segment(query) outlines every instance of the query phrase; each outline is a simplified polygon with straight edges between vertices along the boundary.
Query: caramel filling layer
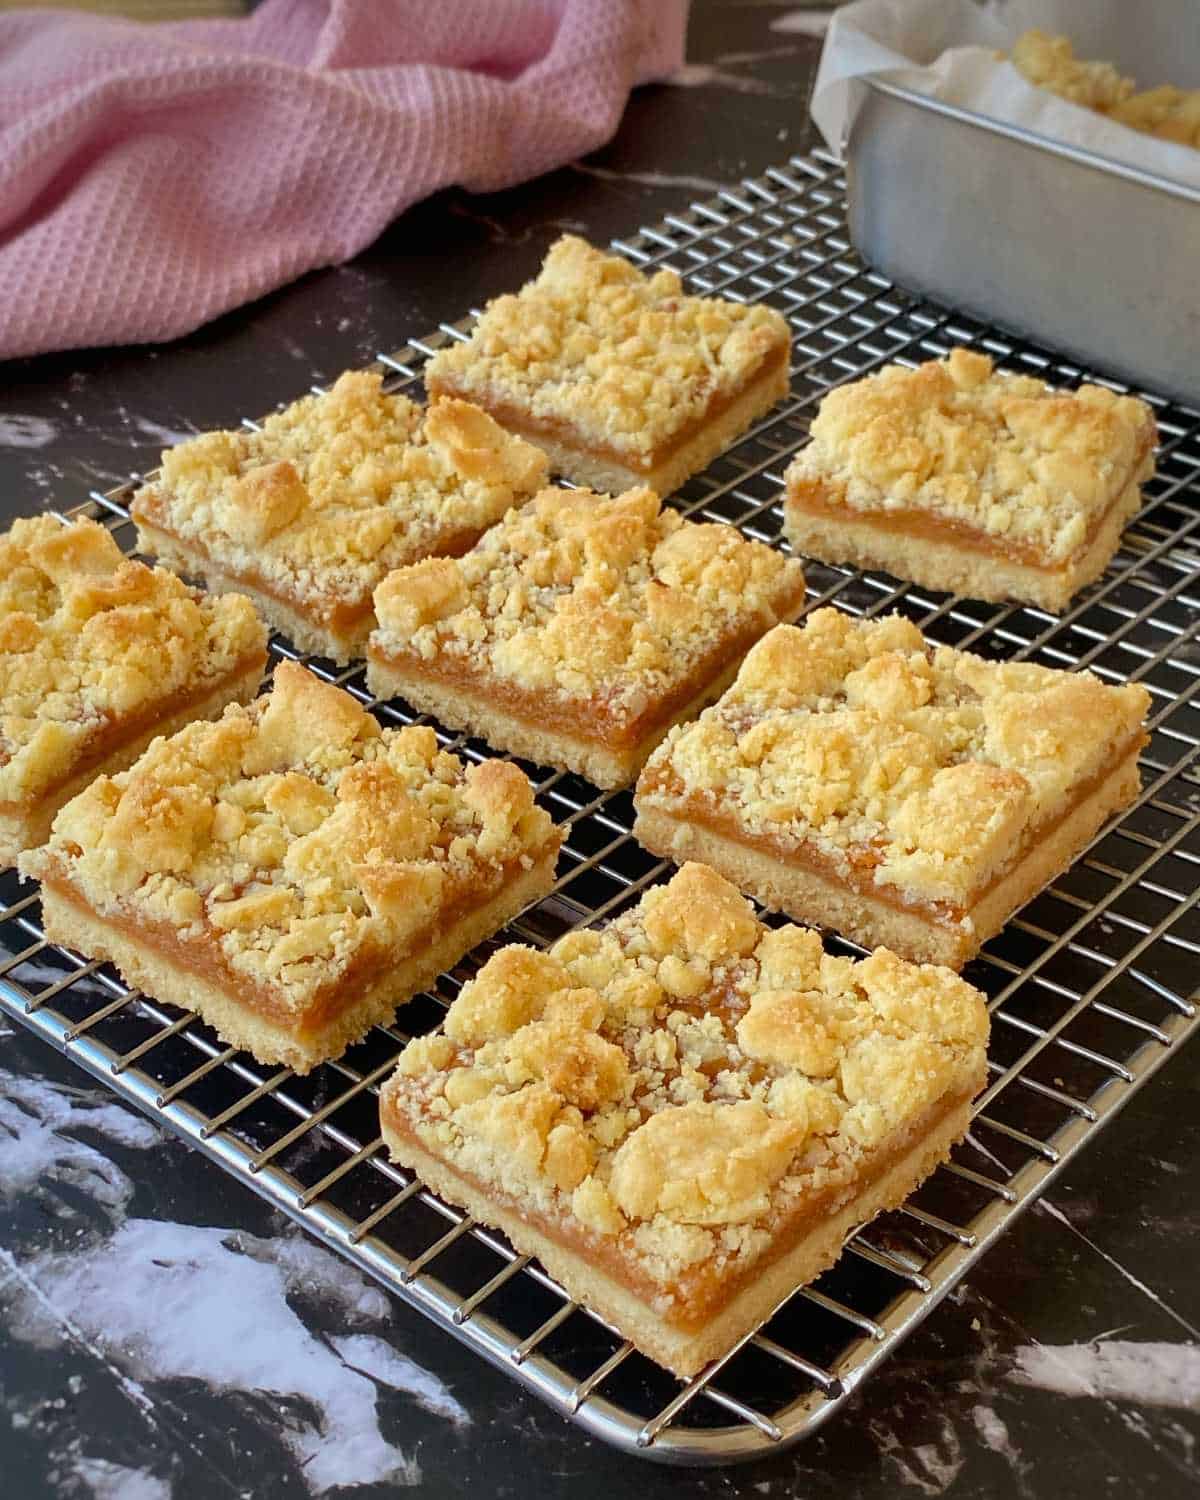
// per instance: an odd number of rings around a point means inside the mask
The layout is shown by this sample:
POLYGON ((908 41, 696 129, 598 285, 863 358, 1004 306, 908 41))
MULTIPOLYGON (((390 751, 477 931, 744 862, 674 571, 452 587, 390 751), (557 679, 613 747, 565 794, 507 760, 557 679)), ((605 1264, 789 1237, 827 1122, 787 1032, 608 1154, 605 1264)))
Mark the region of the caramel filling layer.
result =
POLYGON ((732 392, 714 394, 700 416, 685 424, 665 443, 646 456, 594 440, 573 424, 556 418, 536 416, 523 407, 497 396, 490 390, 477 390, 438 377, 428 386, 430 397, 451 396, 472 402, 486 409, 493 418, 509 431, 536 441, 538 435, 550 438, 587 456, 613 461, 638 474, 647 475, 670 459, 758 385, 767 383, 785 364, 789 353, 785 345, 767 355, 745 385, 732 392))
MULTIPOLYGON (((631 749, 664 725, 746 652, 764 634, 762 624, 756 621, 713 645, 682 680, 638 714, 631 717, 610 699, 599 697, 581 701, 525 688, 491 671, 486 664, 445 656, 429 662, 413 651, 384 652, 371 641, 367 655, 382 666, 423 681, 443 684, 470 692, 529 727, 543 732, 548 725, 563 726, 582 741, 616 751, 631 749)), ((776 603, 778 618, 789 618, 804 601, 803 585, 794 595, 776 603)))
MULTIPOLYGON (((332 981, 317 989, 298 1007, 271 985, 256 981, 232 967, 221 948, 216 930, 206 925, 201 936, 184 942, 175 926, 134 913, 104 914, 92 907, 62 873, 45 877, 42 883, 62 900, 97 919, 138 946, 149 949, 180 970, 214 984, 247 1009, 302 1042, 320 1036, 340 1015, 363 999, 363 994, 400 960, 416 959, 447 933, 461 918, 489 900, 525 871, 518 861, 502 867, 494 881, 468 886, 439 910, 435 921, 420 939, 399 955, 391 946, 363 948, 332 981)), ((546 848, 530 855, 535 863, 546 856, 546 848)))
POLYGON ((784 505, 794 511, 836 522, 852 521, 888 535, 902 535, 932 542, 956 541, 983 555, 1019 563, 1042 573, 1057 574, 1072 567, 1085 556, 1131 486, 1135 485, 1145 458, 1144 453, 1126 482, 1094 519, 1083 541, 1069 557, 1051 562, 1036 545, 1018 539, 1001 540, 959 518, 944 516, 928 510, 912 508, 882 511, 860 509, 849 504, 844 489, 819 478, 802 478, 790 480, 784 505))
MULTIPOLYGON (((52 797, 65 785, 99 766, 123 746, 138 738, 160 721, 171 718, 185 711, 190 704, 210 697, 226 683, 231 683, 256 668, 261 672, 265 668, 266 654, 264 650, 245 657, 222 678, 206 680, 202 685, 188 684, 166 697, 153 700, 136 713, 122 717, 105 715, 88 741, 86 751, 60 776, 37 792, 37 802, 52 797)), ((20 813, 28 807, 28 802, 0 802, 0 814, 20 813)), ((10 758, 0 749, 0 765, 10 758)))
POLYGON ((1055 815, 1028 829, 1014 853, 971 893, 964 905, 920 899, 892 885, 875 883, 874 873, 882 861, 878 847, 864 843, 847 846, 844 866, 805 839, 787 841, 747 829, 734 815, 721 811, 712 795, 689 794, 676 776, 657 770, 646 774, 638 795, 670 799, 670 813, 771 857, 786 866, 796 866, 898 911, 912 912, 937 925, 955 927, 997 887, 1036 844, 1048 838, 1122 766, 1148 742, 1140 731, 1112 760, 1081 784, 1073 798, 1055 815))
POLYGON ((848 1164, 840 1179, 764 1222, 772 1242, 752 1263, 736 1271, 703 1263, 688 1270, 676 1283, 666 1286, 646 1275, 622 1249, 620 1238, 590 1234, 572 1218, 544 1214, 468 1173, 419 1138, 409 1117, 395 1108, 390 1090, 380 1100, 383 1127, 437 1157, 464 1182, 589 1265, 600 1267, 611 1279, 654 1309, 669 1326, 685 1335, 696 1334, 747 1285, 789 1252, 857 1194, 867 1192, 922 1136, 928 1134, 972 1096, 974 1089, 940 1100, 908 1125, 899 1139, 871 1157, 867 1170, 856 1174, 848 1164))

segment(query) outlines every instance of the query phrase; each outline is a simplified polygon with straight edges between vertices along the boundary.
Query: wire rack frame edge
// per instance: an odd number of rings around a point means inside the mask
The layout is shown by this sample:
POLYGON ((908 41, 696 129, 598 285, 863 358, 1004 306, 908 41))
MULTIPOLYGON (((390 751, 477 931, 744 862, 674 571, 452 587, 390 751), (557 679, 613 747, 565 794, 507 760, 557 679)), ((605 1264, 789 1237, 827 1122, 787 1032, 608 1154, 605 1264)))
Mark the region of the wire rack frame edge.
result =
MULTIPOLYGON (((1050 890, 1024 910, 967 973, 990 996, 994 1033, 991 1079, 966 1144, 905 1207, 851 1236, 839 1267, 793 1297, 736 1351, 686 1384, 671 1380, 571 1301, 529 1260, 389 1164, 369 1120, 375 1092, 410 1032, 383 1027, 312 1083, 265 1071, 185 1014, 125 989, 110 970, 45 945, 37 919, 37 895, 0 876, 0 1008, 35 1032, 585 1430, 623 1449, 668 1464, 717 1464, 763 1455, 799 1441, 832 1416, 1048 1184, 1200 1025, 1189 981, 1200 946, 1200 761, 1200 599, 1189 587, 1200 565, 1200 415, 1152 397, 1161 428, 1160 473, 1112 568, 1062 616, 936 596, 879 576, 810 564, 810 607, 831 601, 862 615, 898 607, 939 641, 1147 683, 1154 701, 1142 796, 1050 890), (422 1225, 397 1235, 396 1225, 419 1212, 422 1225)), ((950 311, 915 302, 859 263, 845 236, 840 165, 820 154, 791 161, 613 245, 639 264, 673 264, 700 292, 769 300, 789 317, 794 335, 793 394, 673 500, 683 511, 778 544, 780 472, 805 433, 805 415, 826 388, 896 359, 911 362, 969 341, 1008 365, 1069 383, 1084 371, 950 311)), ((600 795, 573 777, 533 770, 540 797, 568 827, 565 868, 550 899, 512 924, 507 935, 543 944, 570 926, 613 915, 669 869, 631 843, 627 794, 600 795)), ((468 330, 468 318, 379 359, 397 389, 414 384, 433 349, 468 330)), ((395 724, 417 716, 370 699, 358 671, 309 663, 395 724)), ((127 529, 129 485, 76 508, 127 529)), ((470 968, 445 977, 411 1032, 430 1028, 470 968)), ((450 749, 480 759, 487 747, 441 732, 450 749)), ((274 658, 297 654, 275 640, 274 658)))

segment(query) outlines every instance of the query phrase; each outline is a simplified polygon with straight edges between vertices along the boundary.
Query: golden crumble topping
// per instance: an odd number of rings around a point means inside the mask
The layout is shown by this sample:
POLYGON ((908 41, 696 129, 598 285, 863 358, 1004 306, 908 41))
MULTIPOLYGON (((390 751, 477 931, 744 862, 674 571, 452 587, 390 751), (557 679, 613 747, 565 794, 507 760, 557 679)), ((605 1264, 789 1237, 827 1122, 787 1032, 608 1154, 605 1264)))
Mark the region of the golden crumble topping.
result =
POLYGON ((406 650, 428 661, 464 664, 525 689, 580 701, 603 700, 604 715, 621 722, 636 719, 726 639, 755 625, 764 630, 803 597, 803 575, 799 564, 763 544, 747 540, 732 526, 686 522, 649 490, 637 488, 613 499, 584 490, 547 489, 486 534, 464 558, 424 561, 392 573, 375 592, 379 629, 372 638, 372 651, 385 658, 406 650))
POLYGON ((490 301, 467 343, 441 349, 429 363, 426 378, 430 390, 452 390, 488 405, 504 404, 536 421, 571 428, 586 443, 646 462, 703 419, 712 404, 733 398, 758 374, 765 361, 789 348, 789 333, 782 315, 764 306, 684 295, 678 274, 665 268, 648 277, 617 255, 604 254, 577 237, 565 236, 551 246, 539 275, 517 293, 490 301))
POLYGON ((160 480, 142 488, 132 506, 134 517, 198 544, 218 563, 259 576, 289 597, 308 602, 365 600, 387 571, 489 526, 546 480, 547 462, 540 450, 501 429, 486 413, 464 401, 445 399, 424 410, 403 396, 384 394, 379 372, 353 371, 342 374, 326 395, 305 397, 265 419, 261 431, 213 431, 164 452, 160 480))
POLYGON ((1131 128, 1167 141, 1200 150, 1200 90, 1186 91, 1170 85, 1162 85, 1134 95, 1109 111, 1111 118, 1131 128))
POLYGON ((1053 36, 1036 29, 1024 33, 1013 46, 1012 62, 1029 81, 1074 103, 1087 107, 1135 130, 1194 148, 1200 147, 1200 90, 1188 91, 1166 84, 1136 93, 1134 80, 1121 76, 1110 62, 1076 59, 1070 40, 1064 36, 1053 36))
POLYGON ((364 955, 401 953, 424 942, 441 912, 483 899, 513 866, 529 868, 556 836, 548 814, 534 805, 531 784, 515 766, 497 760, 465 768, 456 757, 440 750, 431 728, 385 730, 349 695, 287 661, 276 668, 273 691, 247 708, 230 707, 216 723, 194 723, 172 738, 156 740, 129 772, 99 779, 61 811, 47 849, 22 860, 23 873, 64 878, 102 915, 139 917, 175 926, 181 942, 214 941, 233 973, 297 1009, 364 955))
POLYGON ((1086 384, 1073 392, 1057 391, 1036 378, 995 373, 990 358, 958 347, 944 360, 927 362, 913 369, 890 365, 868 378, 832 390, 824 397, 811 428, 811 440, 790 465, 785 479, 802 504, 805 487, 817 487, 820 500, 861 512, 925 511, 984 533, 1000 545, 1033 547, 1048 563, 1065 563, 1085 545, 1108 506, 1139 473, 1155 441, 1155 424, 1146 403, 1086 384))
POLYGON ((791 925, 768 930, 733 886, 705 866, 690 864, 606 929, 572 931, 545 953, 514 946, 495 954, 449 1009, 442 1033, 411 1042, 384 1092, 384 1104, 436 1155, 488 1188, 609 1242, 665 1292, 694 1265, 716 1274, 751 1263, 770 1242, 772 1227, 817 1192, 851 1187, 873 1157, 942 1101, 970 1096, 982 1085, 988 1022, 982 995, 944 968, 908 964, 883 948, 861 963, 824 953, 817 934, 791 925))
POLYGON ((696 721, 676 727, 648 762, 637 791, 638 806, 682 807, 724 818, 782 848, 814 851, 841 879, 859 878, 919 901, 963 908, 1024 850, 1039 828, 1066 812, 1075 798, 1139 742, 1150 696, 1140 685, 1108 686, 1088 672, 1057 671, 1026 663, 995 663, 950 647, 927 645, 915 626, 897 615, 867 622, 825 608, 811 615, 802 629, 781 624, 751 650, 729 692, 696 721))
POLYGON ((113 729, 149 715, 174 694, 213 687, 256 654, 265 654, 266 632, 249 601, 241 596, 202 597, 167 572, 126 559, 104 526, 87 519, 65 526, 52 516, 18 520, 0 539, 0 802, 30 801, 66 779, 113 729))
POLYGON ((1011 58, 1014 65, 1030 83, 1048 90, 1071 102, 1099 111, 1105 112, 1124 102, 1134 93, 1134 80, 1123 77, 1112 64, 1104 61, 1087 61, 1076 57, 1070 39, 1064 36, 1048 34, 1035 28, 1024 32, 1013 46, 1011 58))

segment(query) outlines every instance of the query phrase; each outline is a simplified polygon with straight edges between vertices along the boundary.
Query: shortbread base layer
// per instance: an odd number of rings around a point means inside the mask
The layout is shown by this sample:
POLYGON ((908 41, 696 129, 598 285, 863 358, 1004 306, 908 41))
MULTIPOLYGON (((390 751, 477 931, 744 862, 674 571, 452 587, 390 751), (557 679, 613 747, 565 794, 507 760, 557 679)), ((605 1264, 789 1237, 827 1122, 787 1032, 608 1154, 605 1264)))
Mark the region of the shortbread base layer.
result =
POLYGON ((487 392, 457 388, 439 380, 431 390, 431 395, 454 395, 488 409, 505 428, 538 446, 548 457, 552 472, 583 486, 614 494, 645 485, 663 497, 673 492, 694 474, 702 470, 787 394, 790 385, 787 355, 754 380, 720 414, 702 426, 692 437, 646 468, 627 466, 611 455, 598 455, 566 438, 545 431, 532 422, 522 422, 520 414, 505 406, 502 414, 489 400, 487 392))
POLYGON ((634 836, 647 850, 681 864, 688 859, 706 863, 765 906, 806 924, 831 930, 870 949, 883 945, 910 961, 942 964, 957 970, 1022 907, 1076 859, 1111 815, 1136 800, 1141 786, 1136 748, 1045 837, 1035 845, 957 921, 935 919, 915 909, 900 907, 837 882, 811 868, 789 863, 706 826, 691 812, 676 812, 637 798, 634 836))
POLYGON ((768 1319, 789 1296, 835 1263, 850 1232, 883 1211, 899 1206, 942 1161, 970 1127, 971 1100, 956 1099, 933 1124, 902 1139, 868 1182, 733 1296, 702 1328, 683 1330, 664 1319, 628 1287, 509 1208, 498 1205, 445 1161, 431 1154, 409 1134, 399 1132, 385 1109, 381 1114, 381 1132, 391 1155, 442 1197, 466 1209, 476 1220, 502 1229, 518 1252, 536 1257, 572 1298, 593 1310, 639 1350, 685 1379, 728 1351, 768 1319))
POLYGON ((1059 614, 1082 588, 1097 579, 1117 552, 1125 525, 1141 506, 1140 483, 1135 479, 1122 491, 1081 556, 1060 569, 1046 569, 984 551, 949 535, 938 540, 886 529, 869 518, 844 506, 836 516, 810 511, 790 493, 784 504, 784 531, 795 552, 831 564, 850 564, 863 569, 878 569, 933 590, 991 602, 1027 602, 1059 614))
POLYGON ((398 960, 383 977, 365 989, 322 1028, 301 1035, 254 1011, 207 975, 184 968, 149 944, 114 928, 72 891, 48 883, 42 886, 43 927, 48 939, 92 958, 114 962, 125 982, 166 1003, 197 1011, 225 1042, 249 1051, 261 1064, 283 1064, 302 1075, 339 1056, 374 1025, 391 1020, 399 1005, 423 990, 479 943, 488 938, 549 891, 554 882, 558 843, 550 852, 481 907, 469 912, 422 952, 398 960))
POLYGON ((225 572, 207 556, 191 549, 170 534, 142 520, 137 520, 138 548, 183 576, 200 578, 208 589, 216 593, 236 592, 249 597, 265 620, 301 651, 329 659, 340 665, 345 665, 364 656, 368 636, 375 623, 373 612, 368 608, 361 621, 346 632, 337 632, 235 574, 225 572))
POLYGON ((13 865, 21 852, 42 846, 49 837, 54 818, 67 803, 100 776, 117 774, 132 765, 155 738, 172 735, 194 721, 217 719, 230 703, 248 704, 257 696, 266 666, 266 657, 264 653, 180 709, 119 743, 101 760, 92 764, 36 801, 11 812, 0 811, 0 869, 13 865))
POLYGON ((626 785, 635 778, 645 761, 674 725, 692 717, 723 693, 733 680, 742 659, 742 653, 681 708, 631 747, 618 750, 547 723, 535 724, 462 685, 434 681, 405 671, 403 666, 373 654, 368 657, 367 679, 370 690, 383 701, 398 695, 419 711, 431 714, 446 726, 480 737, 495 749, 506 751, 538 764, 576 772, 599 788, 612 790, 626 785))

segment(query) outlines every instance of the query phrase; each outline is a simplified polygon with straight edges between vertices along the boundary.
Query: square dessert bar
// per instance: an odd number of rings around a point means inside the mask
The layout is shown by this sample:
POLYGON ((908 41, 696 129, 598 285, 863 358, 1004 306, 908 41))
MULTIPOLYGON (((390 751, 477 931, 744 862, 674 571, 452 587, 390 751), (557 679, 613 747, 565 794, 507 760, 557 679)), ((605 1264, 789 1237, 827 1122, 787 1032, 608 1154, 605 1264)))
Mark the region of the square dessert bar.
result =
POLYGON ((487 414, 465 402, 449 399, 424 410, 403 396, 383 393, 378 372, 345 372, 326 395, 305 397, 266 418, 260 431, 214 431, 164 452, 160 477, 140 489, 131 505, 141 549, 218 590, 233 588, 251 595, 266 618, 298 647, 344 663, 361 656, 373 621, 371 591, 391 569, 424 557, 462 553, 511 506, 531 496, 547 478, 547 462, 541 451, 503 431, 487 414))
POLYGON ((551 246, 539 275, 517 293, 490 301, 467 342, 441 349, 425 369, 426 386, 432 395, 457 395, 480 405, 511 431, 525 435, 547 453, 556 472, 573 481, 613 492, 643 484, 665 495, 702 469, 788 392, 790 335, 783 315, 764 306, 683 294, 679 275, 665 268, 648 277, 620 257, 606 254, 569 235, 551 246))
POLYGON ((66 525, 51 516, 19 520, 0 539, 0 867, 14 864, 20 851, 43 843, 57 811, 94 777, 129 766, 156 735, 169 734, 194 719, 217 717, 229 702, 248 702, 257 692, 265 668, 267 633, 248 600, 237 595, 215 600, 201 597, 168 572, 126 559, 105 527, 87 519, 66 525))
POLYGON ((826 608, 813 614, 802 629, 781 625, 750 651, 732 688, 697 721, 675 729, 647 764, 637 786, 635 837, 654 854, 704 860, 768 906, 871 947, 884 943, 907 958, 959 966, 1086 847, 1109 816, 1136 800, 1149 694, 1140 685, 1108 686, 1089 673, 1057 671, 1026 663, 998 663, 924 641, 914 624, 895 616, 867 623, 826 608))
POLYGON ((394 572, 375 593, 379 626, 368 647, 368 681, 380 698, 400 694, 416 707, 537 763, 575 770, 603 788, 629 782, 670 726, 722 691, 748 647, 779 619, 793 618, 804 604, 804 579, 800 565, 727 525, 688 523, 645 488, 610 499, 582 490, 547 489, 523 509, 511 513, 460 560, 429 560, 394 572))
POLYGON ((544 953, 512 945, 494 955, 449 1009, 442 1032, 411 1041, 380 1096, 381 1130, 392 1156, 447 1199, 503 1232, 644 1353, 687 1378, 757 1328, 787 1296, 835 1262, 851 1229, 903 1201, 969 1127, 971 1100, 985 1082, 987 1008, 979 992, 944 968, 910 965, 883 948, 861 962, 825 954, 818 935, 791 925, 768 930, 730 884, 704 866, 690 865, 605 929, 573 931, 544 953))
POLYGON ((823 561, 878 568, 929 588, 990 601, 1021 600, 1060 612, 1080 589, 1100 575, 1120 545, 1122 530, 1141 505, 1140 484, 1154 473, 1155 422, 1147 404, 1092 385, 1064 393, 1030 377, 994 373, 990 359, 958 347, 947 358, 908 369, 896 365, 825 395, 811 428, 811 439, 786 472, 785 531, 795 550, 823 561))
POLYGON ((197 1010, 228 1042, 246 1048, 262 1063, 286 1063, 302 1074, 331 1058, 545 892, 552 885, 560 835, 517 767, 493 761, 469 768, 439 749, 432 729, 415 727, 383 731, 352 697, 292 663, 282 663, 269 696, 153 744, 127 773, 97 780, 58 815, 49 845, 21 861, 22 873, 41 879, 44 928, 50 940, 115 963, 127 982, 168 1003, 197 1010))

